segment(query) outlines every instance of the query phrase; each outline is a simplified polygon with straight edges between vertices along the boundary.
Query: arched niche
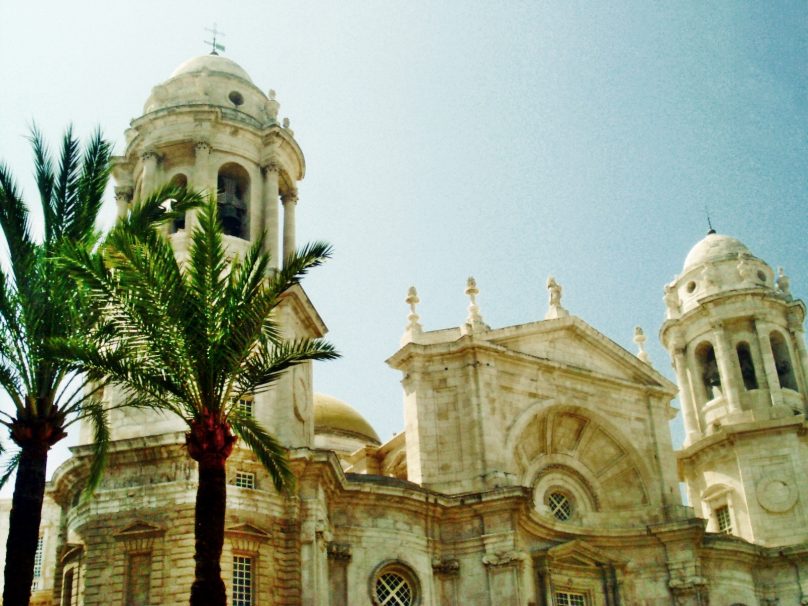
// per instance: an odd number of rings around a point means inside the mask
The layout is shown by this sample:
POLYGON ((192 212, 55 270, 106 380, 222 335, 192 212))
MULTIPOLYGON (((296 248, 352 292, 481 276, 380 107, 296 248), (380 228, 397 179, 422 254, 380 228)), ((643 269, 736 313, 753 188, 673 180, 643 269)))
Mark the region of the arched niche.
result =
MULTIPOLYGON (((188 179, 186 175, 182 173, 177 173, 170 179, 170 185, 177 187, 188 187, 188 179)), ((175 233, 181 230, 184 230, 186 226, 186 218, 184 214, 176 219, 175 219, 171 227, 171 233, 175 233)))
POLYGON ((787 342, 783 336, 779 331, 773 331, 770 335, 770 343, 774 358, 775 366, 781 388, 790 389, 794 391, 798 391, 797 383, 791 358, 787 342))
POLYGON ((736 344, 736 351, 739 365, 745 389, 748 390, 753 390, 758 388, 755 368, 749 343, 742 341, 736 344))
POLYGON ((232 162, 223 165, 219 170, 217 176, 217 198, 219 217, 225 234, 243 239, 249 239, 250 180, 248 172, 240 165, 232 162))
MULTIPOLYGON (((585 408, 542 402, 524 412, 511 429, 506 443, 516 465, 516 471, 522 485, 545 491, 555 486, 586 505, 588 511, 614 511, 638 509, 652 504, 649 489, 652 475, 633 446, 630 438, 624 435, 603 416, 585 408)), ((540 500, 546 500, 544 493, 534 495, 538 507, 540 500)))
POLYGON ((709 341, 703 341, 695 348, 695 359, 698 366, 698 375, 701 381, 701 385, 707 401, 708 401, 720 394, 721 385, 721 379, 718 368, 714 347, 709 341), (719 394, 715 394, 717 389, 719 394))

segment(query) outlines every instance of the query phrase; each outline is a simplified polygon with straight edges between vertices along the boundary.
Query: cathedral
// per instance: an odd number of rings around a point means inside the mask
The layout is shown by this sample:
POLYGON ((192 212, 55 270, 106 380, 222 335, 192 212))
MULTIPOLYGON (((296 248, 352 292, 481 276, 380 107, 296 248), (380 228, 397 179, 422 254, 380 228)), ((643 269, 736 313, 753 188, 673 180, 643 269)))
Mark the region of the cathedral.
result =
MULTIPOLYGON (((294 368, 268 390, 239 402, 286 446, 297 483, 294 493, 280 495, 249 449, 237 447, 229 462, 227 519, 222 568, 232 606, 808 606, 808 360, 803 331, 805 304, 791 296, 788 280, 737 239, 711 231, 687 254, 680 274, 663 288, 666 317, 659 334, 675 372, 675 385, 648 364, 641 330, 634 335, 639 352, 627 351, 563 307, 561 285, 549 278, 547 314, 534 322, 506 327, 487 326, 476 303, 477 287, 472 277, 467 283, 468 317, 460 327, 425 332, 418 319, 418 292, 410 288, 408 325, 386 363, 401 373, 405 426, 385 443, 359 413, 341 400, 314 392, 311 364, 294 368), (678 394, 686 435, 682 450, 673 449, 668 423, 680 412, 670 404, 678 394)), ((178 606, 186 604, 193 576, 195 464, 184 452, 184 423, 147 410, 111 409, 112 441, 107 472, 92 500, 80 499, 91 456, 89 427, 81 427, 79 443, 48 484, 31 604, 55 606, 178 606)), ((228 252, 240 255, 261 233, 275 260, 295 249, 296 183, 305 177, 305 158, 287 122, 279 122, 275 91, 263 92, 235 62, 215 54, 189 59, 152 90, 141 115, 126 132, 126 150, 112 166, 119 214, 125 214, 132 200, 168 181, 217 194, 228 252)), ((278 311, 288 337, 321 337, 328 328, 301 286, 288 291, 278 311)), ((195 217, 191 211, 168 234, 179 257, 186 255, 195 217)), ((0 503, 0 545, 5 545, 9 503, 0 503)), ((110 387, 103 398, 113 408, 121 396, 110 387)))

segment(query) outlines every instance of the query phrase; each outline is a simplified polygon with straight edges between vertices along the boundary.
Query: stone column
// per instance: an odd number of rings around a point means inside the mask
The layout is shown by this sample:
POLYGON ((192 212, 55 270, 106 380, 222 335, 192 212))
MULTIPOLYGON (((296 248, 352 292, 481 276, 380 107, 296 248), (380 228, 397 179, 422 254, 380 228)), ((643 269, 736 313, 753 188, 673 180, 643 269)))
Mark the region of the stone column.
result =
POLYGON ((152 193, 157 184, 157 175, 159 156, 154 150, 148 150, 142 153, 142 160, 143 166, 141 184, 141 197, 145 197, 152 193))
POLYGON ((298 199, 296 190, 292 190, 282 195, 282 200, 284 211, 283 244, 283 254, 284 264, 287 257, 295 252, 295 209, 298 199))
POLYGON ((278 219, 279 209, 278 199, 279 195, 279 181, 280 165, 276 160, 272 160, 261 168, 264 178, 263 199, 265 239, 264 244, 264 251, 270 253, 270 269, 275 270, 279 268, 279 223, 278 219))
POLYGON ((118 219, 126 217, 133 198, 133 188, 130 186, 116 186, 114 190, 117 209, 117 215, 118 219))
POLYGON ((683 347, 676 346, 673 351, 673 357, 674 367, 678 383, 680 387, 679 395, 682 406, 683 419, 686 435, 684 445, 688 446, 700 437, 700 427, 699 416, 692 395, 690 383, 688 380, 686 369, 686 362, 683 347))
POLYGON ((795 367, 798 367, 797 379, 804 399, 806 391, 808 393, 808 351, 806 348, 803 325, 795 312, 788 313, 788 329, 796 354, 795 367))
MULTIPOLYGON (((215 193, 215 187, 211 189, 210 163, 211 147, 206 141, 200 141, 195 143, 194 150, 195 158, 194 165, 189 186, 193 189, 208 195, 215 193)), ((186 233, 191 234, 196 224, 197 219, 196 216, 197 210, 195 209, 186 213, 186 233)))
POLYGON ((783 400, 780 388, 779 378, 777 374, 771 343, 769 335, 770 331, 767 327, 767 323, 760 318, 754 317, 754 324, 763 361, 763 366, 768 385, 773 406, 778 406, 783 404, 783 400))
POLYGON ((735 371, 737 364, 733 363, 734 351, 730 344, 725 330, 722 323, 713 324, 713 334, 715 342, 715 348, 716 360, 721 378, 721 385, 723 394, 728 406, 729 413, 734 413, 741 412, 741 407, 738 386, 740 377, 740 373, 735 371))

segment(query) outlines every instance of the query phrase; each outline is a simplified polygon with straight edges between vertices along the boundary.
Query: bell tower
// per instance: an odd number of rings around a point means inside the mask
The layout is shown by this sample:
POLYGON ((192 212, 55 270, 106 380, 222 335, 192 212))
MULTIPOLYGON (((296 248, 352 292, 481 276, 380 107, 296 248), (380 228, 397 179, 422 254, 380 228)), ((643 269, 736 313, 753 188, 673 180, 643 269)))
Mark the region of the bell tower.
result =
MULTIPOLYGON (((271 268, 277 269, 295 249, 295 209, 298 199, 297 184, 305 175, 305 160, 287 120, 278 121, 279 104, 272 89, 266 94, 253 83, 246 71, 228 58, 212 54, 189 59, 177 68, 167 80, 152 89, 140 117, 133 120, 126 132, 126 152, 112 161, 119 217, 127 212, 132 202, 168 182, 186 186, 217 197, 219 215, 225 234, 224 243, 229 254, 242 254, 263 234, 265 251, 271 254, 271 268)), ((313 440, 313 397, 311 364, 294 368, 267 392, 256 394, 247 405, 259 421, 287 446, 309 446, 313 440), (277 402, 270 407, 269 398, 277 402)), ((288 293, 278 310, 282 326, 288 337, 321 337, 327 329, 301 287, 296 286, 288 293)), ((177 419, 158 417, 146 411, 112 410, 113 440, 186 430, 183 423, 177 419)), ((196 220, 193 210, 171 227, 169 236, 178 256, 186 255, 196 220)), ((82 442, 92 441, 91 435, 82 435, 82 442)))
POLYGON ((682 273, 665 287, 666 320, 661 329, 661 340, 671 357, 676 374, 686 433, 684 448, 677 454, 680 478, 686 482, 689 500, 697 513, 708 520, 707 531, 729 533, 763 545, 786 545, 808 540, 808 504, 806 416, 808 409, 808 363, 803 330, 805 304, 791 296, 788 280, 781 269, 776 277, 770 266, 752 254, 741 241, 712 231, 687 254, 682 273))

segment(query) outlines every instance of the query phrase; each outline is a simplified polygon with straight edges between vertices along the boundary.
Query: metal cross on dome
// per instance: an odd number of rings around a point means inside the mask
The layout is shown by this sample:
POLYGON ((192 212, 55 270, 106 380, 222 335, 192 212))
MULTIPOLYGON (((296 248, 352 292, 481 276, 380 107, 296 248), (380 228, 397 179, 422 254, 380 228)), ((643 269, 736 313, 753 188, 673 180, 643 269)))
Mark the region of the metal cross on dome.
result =
POLYGON ((212 48, 210 55, 218 55, 218 51, 225 52, 225 46, 221 44, 217 43, 217 35, 222 36, 226 35, 224 33, 217 30, 216 22, 214 23, 212 28, 206 28, 204 29, 212 34, 212 41, 205 41, 205 44, 210 44, 212 48))

